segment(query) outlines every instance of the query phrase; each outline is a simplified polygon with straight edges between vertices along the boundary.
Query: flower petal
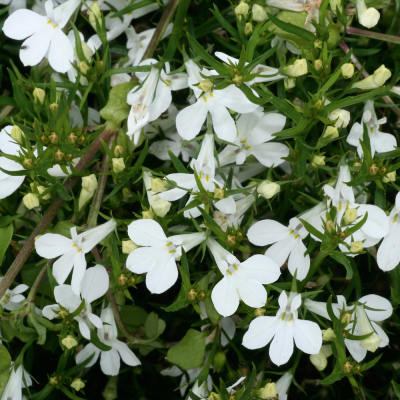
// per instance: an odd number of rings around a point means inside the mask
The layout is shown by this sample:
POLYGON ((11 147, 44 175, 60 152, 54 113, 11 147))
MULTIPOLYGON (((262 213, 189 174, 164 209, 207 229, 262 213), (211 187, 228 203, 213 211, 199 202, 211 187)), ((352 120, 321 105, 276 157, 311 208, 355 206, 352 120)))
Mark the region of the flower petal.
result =
POLYGON ((119 354, 116 349, 112 348, 111 350, 107 351, 102 351, 101 354, 101 358, 100 363, 102 371, 105 375, 114 376, 118 375, 120 367, 120 358, 119 354))
POLYGON ((263 246, 271 244, 281 240, 285 238, 289 235, 290 229, 286 227, 278 222, 273 220, 264 220, 256 223, 250 228, 247 234, 249 241, 253 244, 259 246, 263 246))
POLYGON ((400 222, 395 221, 391 224, 389 233, 385 236, 382 242, 379 247, 377 254, 377 262, 380 269, 384 271, 389 271, 395 268, 400 262, 400 249, 398 243, 398 239, 400 236, 400 222))
POLYGON ((87 344, 84 349, 77 354, 76 359, 76 363, 79 364, 81 363, 90 357, 93 353, 95 354, 91 361, 85 367, 89 367, 93 366, 96 362, 99 356, 101 351, 96 346, 91 343, 87 344))
POLYGON ((289 322, 285 322, 279 321, 277 327, 275 335, 273 340, 270 346, 269 354, 272 362, 279 366, 284 364, 288 362, 293 353, 293 341, 292 324, 289 322))
POLYGON ((247 259, 247 260, 240 264, 239 272, 245 274, 246 278, 251 279, 257 280, 263 284, 269 284, 277 281, 281 274, 279 266, 272 260, 266 256, 257 254, 247 259))
POLYGON ((234 142, 236 135, 236 127, 233 119, 226 107, 222 105, 216 100, 209 97, 207 101, 208 103, 208 110, 212 116, 212 120, 215 133, 219 138, 230 142, 234 142))
POLYGON ((61 29, 56 29, 55 35, 51 39, 51 41, 48 56, 49 62, 52 68, 56 71, 61 73, 65 73, 71 68, 71 64, 74 60, 74 53, 73 48, 68 38, 61 29))
POLYGON ((98 299, 104 295, 107 291, 109 286, 109 278, 106 270, 103 266, 97 265, 87 269, 85 273, 81 283, 80 290, 81 295, 86 301, 86 303, 90 303, 98 299))
POLYGON ((54 290, 54 294, 56 302, 60 304, 65 308, 71 313, 72 313, 78 308, 81 303, 80 297, 73 292, 70 285, 61 284, 63 285, 56 286, 54 290))
POLYGON ((278 318, 269 316, 262 316, 255 319, 251 322, 248 330, 243 338, 243 346, 249 349, 256 349, 264 347, 269 343, 275 334, 277 328, 278 318))
POLYGON ((345 339, 345 344, 351 355, 357 362, 360 362, 365 358, 367 354, 367 350, 362 347, 361 348, 360 341, 345 339))
POLYGON ((232 278, 227 274, 214 288, 211 296, 214 306, 219 314, 225 317, 232 315, 237 309, 239 305, 239 296, 236 287, 232 278))
POLYGON ((164 232, 159 223, 153 220, 149 219, 145 219, 143 220, 138 220, 131 223, 128 227, 128 234, 131 240, 136 244, 142 246, 161 246, 166 244, 168 240, 164 232))
POLYGON ((74 263, 74 258, 76 253, 76 249, 72 249, 66 253, 53 264, 53 274, 56 280, 59 284, 63 284, 72 270, 74 263))
POLYGON ((292 247, 289 258, 288 263, 288 268, 293 277, 296 271, 297 271, 296 279, 301 281, 306 277, 310 268, 310 257, 308 254, 304 257, 304 253, 308 250, 300 238, 294 240, 294 244, 292 241, 292 247))
POLYGON ((258 107, 258 105, 253 103, 249 100, 247 98, 242 91, 235 86, 230 84, 227 88, 213 92, 215 97, 219 103, 228 108, 234 111, 242 114, 249 113, 255 111, 258 107))
POLYGON ((292 234, 284 239, 277 242, 267 249, 265 255, 274 261, 277 265, 281 266, 284 264, 293 248, 294 242, 294 238, 292 234))
POLYGON ((22 40, 32 35, 36 32, 45 27, 47 23, 47 18, 27 9, 18 10, 8 17, 4 23, 3 30, 6 36, 16 40, 22 40))
POLYGON ((80 291, 80 286, 86 271, 86 267, 87 265, 84 252, 80 251, 75 253, 74 262, 74 267, 72 275, 71 286, 74 293, 79 295, 80 291))
POLYGON ((164 247, 144 247, 136 249, 128 255, 127 262, 126 261, 127 268, 133 272, 141 274, 149 272, 153 268, 167 256, 168 256, 168 251, 164 244, 164 247))
POLYGON ((249 153, 255 156, 260 163, 270 168, 272 165, 277 166, 286 161, 281 158, 289 156, 289 149, 286 145, 279 143, 261 143, 263 144, 253 145, 249 151, 249 153))
POLYGON ((147 273, 146 280, 146 285, 152 294, 153 293, 159 294, 164 292, 174 285, 178 278, 178 269, 175 260, 173 256, 165 257, 159 259, 158 263, 147 273))
POLYGON ((50 259, 55 258, 68 252, 74 249, 72 247, 73 243, 72 240, 64 236, 57 234, 45 234, 35 241, 35 247, 38 255, 44 258, 50 259))
POLYGON ((201 99, 196 102, 196 103, 185 108, 177 114, 176 123, 176 127, 178 132, 180 136, 186 140, 190 140, 194 138, 200 131, 207 116, 208 110, 204 101, 201 99))
POLYGON ((292 330, 295 343, 298 348, 304 352, 308 354, 318 354, 321 348, 322 344, 322 333, 320 328, 315 322, 303 320, 295 319, 293 322, 292 330))
POLYGON ((29 38, 23 42, 20 51, 20 58, 24 66, 33 66, 38 64, 45 56, 55 33, 51 25, 47 25, 40 30, 35 33, 29 38))
POLYGON ((81 317, 75 317, 75 321, 76 319, 78 321, 79 329, 82 335, 85 339, 90 340, 91 334, 90 335, 90 330, 88 326, 81 317))
POLYGON ((117 350, 121 358, 124 362, 126 364, 130 366, 134 366, 139 365, 142 363, 140 361, 132 351, 127 345, 127 344, 117 340, 116 340, 112 343, 112 347, 117 350))
POLYGON ((361 297, 358 301, 363 304, 370 308, 372 308, 381 311, 376 311, 365 309, 365 311, 370 320, 378 322, 390 318, 393 312, 393 308, 390 301, 378 295, 372 294, 361 297))

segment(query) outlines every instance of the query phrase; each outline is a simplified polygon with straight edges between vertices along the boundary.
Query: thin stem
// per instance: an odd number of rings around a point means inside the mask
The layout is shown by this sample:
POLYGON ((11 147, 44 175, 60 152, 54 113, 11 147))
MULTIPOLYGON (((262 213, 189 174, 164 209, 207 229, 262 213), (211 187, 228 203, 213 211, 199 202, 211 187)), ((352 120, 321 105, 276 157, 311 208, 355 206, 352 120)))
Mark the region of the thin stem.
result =
POLYGON ((351 27, 347 27, 346 29, 346 33, 359 36, 366 37, 379 40, 397 44, 400 44, 400 37, 396 36, 388 35, 375 32, 371 31, 363 30, 351 27))
MULTIPOLYGON (((34 247, 35 238, 44 232, 50 224, 60 208, 64 201, 58 194, 38 224, 33 231, 26 243, 17 256, 0 283, 0 298, 2 298, 7 290, 18 274, 29 256, 34 247)), ((84 171, 101 146, 101 140, 108 140, 113 131, 108 130, 104 130, 93 142, 90 148, 82 157, 76 167, 77 171, 84 171)), ((70 176, 64 185, 65 189, 68 193, 80 178, 77 176, 70 176)))
POLYGON ((82 98, 80 103, 79 110, 81 111, 84 104, 88 95, 94 84, 94 82, 90 82, 82 98))
MULTIPOLYGON (((95 227, 97 225, 98 211, 100 209, 103 199, 104 192, 108 175, 102 174, 99 178, 98 182, 98 186, 92 202, 92 206, 89 212, 87 223, 89 228, 95 227)), ((106 151, 104 156, 101 169, 101 173, 105 173, 109 171, 109 167, 108 163, 111 161, 106 151)), ((108 142, 108 146, 112 151, 112 144, 116 134, 113 134, 110 138, 108 142)))
POLYGON ((141 60, 141 62, 151 57, 162 38, 178 7, 180 0, 170 0, 160 20, 148 46, 141 60))

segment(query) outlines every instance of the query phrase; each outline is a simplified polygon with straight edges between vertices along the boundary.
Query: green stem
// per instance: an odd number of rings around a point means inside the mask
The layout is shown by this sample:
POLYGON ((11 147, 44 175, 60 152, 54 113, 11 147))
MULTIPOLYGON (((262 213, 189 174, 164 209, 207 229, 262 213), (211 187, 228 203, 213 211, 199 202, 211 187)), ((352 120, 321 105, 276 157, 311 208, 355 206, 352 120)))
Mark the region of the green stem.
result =
MULTIPOLYGON (((26 242, 24 246, 20 251, 0 283, 0 298, 2 298, 7 290, 18 274, 34 248, 35 238, 46 230, 62 205, 64 200, 58 195, 48 209, 26 242)), ((101 140, 108 140, 108 139, 112 133, 110 130, 104 130, 93 142, 90 148, 82 157, 76 168, 79 171, 84 171, 101 146, 101 140)), ((64 185, 65 190, 69 192, 81 177, 75 176, 70 176, 64 185)))
POLYGON ((94 82, 90 82, 86 90, 85 91, 80 103, 79 110, 81 111, 84 104, 88 95, 94 84, 94 82))
POLYGON ((396 36, 388 35, 375 32, 371 31, 363 30, 351 27, 347 27, 346 29, 346 33, 364 37, 366 37, 379 40, 397 44, 400 44, 400 37, 396 36))

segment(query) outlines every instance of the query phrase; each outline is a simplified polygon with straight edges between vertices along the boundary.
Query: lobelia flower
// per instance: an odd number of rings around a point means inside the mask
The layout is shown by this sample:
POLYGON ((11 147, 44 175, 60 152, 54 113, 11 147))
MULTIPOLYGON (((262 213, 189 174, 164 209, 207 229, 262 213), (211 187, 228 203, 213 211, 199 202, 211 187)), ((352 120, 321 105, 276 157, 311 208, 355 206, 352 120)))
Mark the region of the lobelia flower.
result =
POLYGON ((73 313, 81 304, 82 300, 86 300, 83 310, 73 319, 78 322, 80 331, 83 337, 89 340, 91 335, 90 330, 93 329, 93 324, 97 329, 102 329, 102 321, 98 316, 92 313, 91 303, 100 298, 107 292, 109 285, 109 278, 106 270, 103 266, 97 265, 87 269, 83 277, 80 287, 80 295, 76 295, 72 290, 71 286, 65 284, 57 286, 54 290, 55 301, 59 304, 50 305, 43 308, 43 315, 50 320, 59 317, 60 305, 70 313, 73 313))
POLYGON ((363 152, 360 141, 363 139, 363 124, 366 124, 371 146, 371 156, 374 157, 375 152, 379 153, 392 151, 397 146, 396 137, 390 134, 379 131, 380 125, 386 124, 387 118, 378 119, 374 107, 374 101, 368 100, 365 105, 361 123, 356 122, 352 127, 346 141, 357 148, 357 152, 360 157, 363 157, 363 152))
POLYGON ((276 167, 285 161, 281 158, 289 156, 289 149, 286 145, 279 143, 267 143, 274 139, 273 134, 281 131, 285 125, 286 121, 286 117, 277 113, 264 114, 259 108, 251 113, 245 114, 240 116, 236 123, 237 131, 237 135, 233 143, 238 146, 227 145, 218 156, 219 162, 221 166, 232 163, 236 163, 236 165, 242 165, 250 155, 254 155, 259 162, 265 166, 270 167, 273 165, 276 167))
MULTIPOLYGON (((345 239, 346 243, 355 242, 363 242, 363 247, 366 248, 376 245, 389 231, 389 224, 385 212, 380 208, 374 205, 362 204, 356 203, 353 188, 345 183, 351 181, 351 176, 350 171, 347 165, 341 165, 335 189, 327 184, 324 187, 325 194, 331 199, 328 202, 328 209, 331 204, 337 208, 336 221, 338 225, 344 224, 347 225, 359 222, 365 215, 368 211, 368 217, 363 226, 349 237, 345 239), (349 220, 350 215, 352 218, 349 220)), ((324 232, 325 226, 321 219, 325 219, 325 212, 323 212, 315 218, 312 225, 321 232, 324 232)), ((339 243, 339 247, 343 252, 348 252, 347 247, 339 243)), ((314 239, 319 240, 315 236, 314 239)), ((354 254, 349 256, 355 256, 354 254)))
POLYGON ((356 4, 358 19, 360 24, 369 29, 375 26, 378 22, 380 18, 380 14, 378 10, 373 7, 371 7, 367 8, 365 1, 366 0, 359 0, 356 4))
POLYGON ((146 278, 146 285, 150 292, 158 294, 162 293, 169 289, 176 281, 178 277, 178 269, 175 260, 180 258, 182 254, 182 248, 187 252, 205 240, 206 236, 203 232, 179 235, 167 237, 162 228, 156 221, 149 219, 133 221, 128 227, 128 234, 130 238, 136 245, 143 246, 132 251, 129 255, 126 262, 127 268, 131 271, 140 274, 147 273, 146 278))
MULTIPOLYGON (((288 257, 288 269, 293 276, 297 270, 296 278, 301 281, 306 277, 310 267, 310 258, 308 254, 304 256, 307 249, 304 244, 303 241, 309 234, 301 222, 298 218, 292 218, 289 222, 289 226, 287 227, 274 220, 265 220, 257 222, 249 229, 247 235, 250 242, 258 246, 263 246, 272 244, 264 254, 281 266, 284 264, 288 257)), ((321 203, 299 217, 309 223, 326 208, 322 203, 321 203)))
MULTIPOLYGON (((22 307, 22 303, 25 299, 25 297, 21 294, 29 288, 26 284, 21 284, 12 289, 13 290, 7 289, 0 302, 0 304, 4 310, 13 311, 20 309, 22 307)), ((0 277, 0 282, 2 281, 3 277, 0 277)))
POLYGON ((216 71, 209 71, 204 68, 201 70, 191 59, 185 63, 189 78, 189 86, 193 91, 197 101, 193 104, 183 109, 178 115, 176 120, 177 130, 180 136, 187 140, 193 139, 200 131, 209 111, 211 115, 213 125, 216 135, 221 139, 232 142, 236 136, 236 129, 234 121, 228 109, 244 114, 254 111, 258 106, 250 102, 242 92, 236 86, 231 85, 224 89, 220 90, 213 90, 213 83, 208 79, 204 79, 200 74, 207 76, 217 75, 216 71))
POLYGON ((11 373, 3 392, 0 400, 18 400, 22 399, 22 388, 28 387, 32 385, 32 380, 28 373, 27 373, 22 365, 19 366, 15 372, 15 369, 13 364, 10 369, 11 373))
POLYGON ((107 375, 114 376, 118 375, 120 367, 120 358, 126 364, 132 366, 136 366, 141 364, 141 362, 127 345, 126 343, 117 340, 118 333, 111 305, 106 308, 103 308, 100 317, 103 324, 101 329, 98 329, 98 336, 101 342, 111 347, 110 351, 103 351, 98 348, 92 343, 87 344, 85 348, 76 355, 76 363, 78 364, 90 357, 93 353, 95 354, 93 358, 86 366, 87 367, 94 365, 99 357, 100 355, 100 365, 103 373, 107 375))
POLYGON ((258 317, 251 322, 248 330, 243 338, 243 345, 250 349, 256 349, 264 347, 272 340, 270 347, 269 354, 272 362, 278 366, 282 365, 288 362, 293 353, 293 339, 296 346, 302 351, 308 354, 318 354, 322 344, 322 333, 320 327, 314 322, 298 319, 298 310, 301 305, 301 294, 290 292, 289 298, 284 290, 280 295, 278 301, 280 308, 275 316, 262 316, 258 317))
MULTIPOLYGON (((221 184, 215 179, 214 137, 214 134, 206 134, 202 142, 201 148, 197 159, 192 159, 190 164, 200 180, 205 190, 213 192, 216 186, 221 184)), ((187 203, 188 205, 194 198, 194 193, 199 192, 194 173, 193 174, 185 173, 174 173, 166 176, 167 180, 175 182, 178 187, 159 194, 159 197, 168 201, 174 201, 182 198, 190 189, 192 192, 187 203)), ((192 208, 184 212, 184 216, 189 219, 191 217, 196 218, 202 214, 197 208, 192 208)))
POLYGON ((151 180, 152 182, 151 173, 145 170, 143 172, 143 179, 145 187, 151 210, 158 216, 162 218, 167 214, 171 207, 171 203, 159 197, 157 193, 151 190, 152 186, 151 180))
POLYGON ((352 85, 353 89, 357 88, 362 90, 366 90, 375 89, 383 86, 386 81, 392 76, 391 71, 384 66, 386 65, 382 65, 376 70, 375 70, 373 74, 362 80, 352 85))
MULTIPOLYGON (((0 176, 1 188, 0 199, 4 199, 16 191, 22 184, 26 176, 12 176, 0 170, 0 176)), ((0 151, 7 154, 14 156, 19 156, 21 148, 19 144, 14 141, 10 136, 13 129, 13 125, 9 125, 0 130, 0 151)), ((5 157, 0 156, 0 167, 7 171, 21 171, 25 169, 18 163, 5 157)))
POLYGON ((388 234, 384 237, 382 242, 379 247, 377 254, 377 262, 380 269, 384 271, 389 271, 394 269, 400 262, 400 249, 398 244, 398 240, 400 233, 400 216, 399 218, 400 210, 400 193, 398 193, 395 200, 395 204, 389 216, 388 215, 389 230, 388 234))
MULTIPOLYGON (((373 332, 373 334, 364 340, 352 340, 345 338, 345 344, 351 355, 357 362, 361 362, 366 356, 368 351, 375 352, 378 347, 383 348, 389 344, 389 339, 385 332, 376 322, 380 322, 392 316, 393 308, 390 302, 381 296, 370 294, 359 299, 356 306, 347 306, 344 296, 337 295, 338 303, 332 303, 333 311, 336 317, 340 317, 341 312, 351 313, 351 319, 349 324, 343 327, 353 335, 360 336, 373 332), (373 308, 374 310, 368 309, 373 308)), ((326 303, 306 299, 304 305, 311 311, 318 315, 330 320, 326 303)))
POLYGON ((217 283, 212 292, 211 298, 218 313, 225 317, 232 315, 238 308, 240 299, 246 304, 251 307, 256 308, 264 306, 267 300, 267 292, 263 284, 269 284, 277 281, 281 273, 280 269, 276 263, 267 257, 262 255, 254 255, 241 263, 235 256, 225 249, 212 237, 207 240, 207 245, 212 254, 219 269, 223 276, 222 280, 217 283))
POLYGON ((74 61, 74 54, 73 47, 67 37, 62 30, 65 26, 81 2, 80 0, 69 0, 53 9, 53 2, 50 0, 45 2, 46 16, 42 16, 30 10, 24 9, 18 10, 9 17, 5 22, 3 28, 4 33, 9 37, 16 40, 26 39, 22 44, 20 51, 20 57, 24 66, 33 66, 38 64, 46 55, 52 68, 57 72, 64 73, 68 71, 71 67, 70 63, 74 61))
POLYGON ((53 265, 53 273, 55 278, 59 284, 63 284, 73 268, 72 280, 71 283, 72 290, 76 295, 80 295, 80 286, 86 270, 86 263, 85 254, 89 252, 110 233, 116 228, 116 221, 112 219, 105 223, 78 235, 76 227, 70 228, 71 239, 61 235, 48 233, 36 240, 35 245, 37 253, 42 257, 49 259, 55 258, 61 256, 53 265))

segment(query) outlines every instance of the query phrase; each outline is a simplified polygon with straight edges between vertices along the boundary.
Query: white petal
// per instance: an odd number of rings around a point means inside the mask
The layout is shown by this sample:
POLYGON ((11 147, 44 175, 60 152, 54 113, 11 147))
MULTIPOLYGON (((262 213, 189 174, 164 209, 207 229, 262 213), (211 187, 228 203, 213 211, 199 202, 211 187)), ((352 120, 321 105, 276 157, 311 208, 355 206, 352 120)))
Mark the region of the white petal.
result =
POLYGON ((368 307, 376 309, 382 311, 376 311, 365 309, 365 311, 368 316, 370 320, 378 322, 390 318, 393 312, 393 308, 389 300, 378 295, 372 294, 361 297, 358 301, 363 304, 364 304, 368 307))
POLYGON ((53 310, 59 311, 60 309, 59 305, 57 304, 53 304, 55 305, 50 305, 43 308, 42 312, 43 316, 50 320, 51 320, 58 317, 58 313, 57 315, 53 310))
POLYGON ((72 270, 74 263, 74 258, 76 253, 76 249, 73 249, 66 253, 53 264, 53 274, 56 280, 59 284, 63 284, 72 270))
POLYGON ((163 369, 160 373, 160 374, 164 376, 168 376, 177 377, 182 375, 182 371, 178 366, 174 365, 171 366, 171 367, 163 369))
POLYGON ((222 347, 226 346, 229 342, 227 338, 227 337, 232 340, 234 336, 236 331, 236 327, 235 323, 232 318, 228 317, 225 317, 221 319, 221 326, 224 332, 222 332, 221 339, 221 343, 222 347))
POLYGON ((7 19, 4 23, 3 30, 6 36, 16 40, 21 40, 26 38, 32 35, 36 32, 45 27, 47 23, 47 18, 38 14, 27 9, 21 9, 23 10, 18 10, 7 18, 7 19))
POLYGON ((293 353, 293 341, 292 324, 289 322, 285 322, 279 321, 274 338, 270 346, 269 354, 272 362, 279 366, 284 364, 288 362, 293 353))
POLYGON ((359 142, 361 138, 362 140, 363 134, 363 128, 361 124, 359 123, 355 123, 352 127, 348 136, 346 140, 347 140, 348 143, 356 147, 359 146, 360 142, 359 142))
POLYGON ((107 291, 109 286, 109 278, 106 270, 103 266, 97 265, 86 270, 83 278, 81 283, 80 292, 82 296, 88 304, 98 299, 104 295, 107 291))
POLYGON ((85 348, 77 354, 76 359, 76 363, 79 364, 87 359, 94 353, 95 355, 92 359, 86 366, 87 367, 93 366, 96 362, 99 356, 101 351, 96 346, 91 343, 88 343, 85 348))
POLYGON ((80 291, 80 286, 84 276, 86 269, 87 264, 86 262, 85 255, 82 250, 80 253, 76 252, 74 259, 74 267, 72 275, 71 286, 74 293, 79 295, 80 291))
POLYGON ((92 313, 87 313, 88 317, 90 321, 96 328, 101 329, 103 326, 102 320, 96 315, 92 313))
POLYGON ((52 68, 56 71, 61 73, 65 73, 71 68, 71 64, 74 60, 74 53, 73 48, 67 37, 61 29, 57 29, 56 33, 52 38, 48 55, 49 62, 52 68))
POLYGON ((305 279, 310 268, 310 255, 303 256, 307 249, 304 244, 300 238, 299 238, 294 241, 290 254, 288 262, 288 268, 291 274, 294 276, 296 270, 297 272, 296 279, 301 281, 301 280, 305 279))
POLYGON ((63 284, 55 287, 54 292, 55 300, 65 308, 71 313, 75 311, 79 306, 81 304, 81 300, 79 296, 73 293, 71 286, 63 284))
POLYGON ((259 281, 251 279, 241 279, 240 273, 235 273, 232 275, 238 292, 243 302, 249 306, 255 308, 262 307, 266 304, 267 298, 267 292, 263 285, 259 281))
POLYGON ((57 234, 45 234, 35 241, 35 247, 38 255, 44 258, 51 259, 59 256, 64 254, 73 249, 72 246, 73 245, 72 240, 64 236, 57 234))
POLYGON ((20 56, 22 63, 26 66, 33 66, 38 64, 43 58, 46 54, 54 34, 50 25, 47 27, 45 27, 34 34, 29 38, 23 42, 20 51, 20 56))
POLYGON ((194 104, 183 109, 177 116, 176 120, 176 124, 177 130, 180 136, 186 140, 190 140, 194 138, 199 133, 204 122, 207 116, 208 110, 202 99, 200 99, 194 104))
POLYGON ((215 91, 213 92, 216 99, 224 106, 234 111, 242 114, 249 113, 255 111, 258 107, 258 105, 253 103, 249 100, 247 98, 242 91, 233 85, 231 85, 226 88, 222 90, 215 91))
POLYGON ((277 242, 267 249, 265 255, 274 261, 277 265, 281 266, 284 264, 293 248, 294 241, 293 234, 284 239, 277 242))
POLYGON ((371 320, 371 324, 375 330, 377 334, 382 340, 382 341, 379 346, 381 349, 389 344, 389 338, 382 328, 376 323, 372 321, 371 320))
POLYGON ((136 244, 142 246, 161 246, 167 244, 167 238, 163 230, 160 225, 156 221, 149 219, 145 219, 143 220, 138 220, 131 223, 128 227, 128 234, 131 240, 136 244))
POLYGON ((141 274, 149 272, 153 268, 167 256, 168 258, 168 252, 166 246, 162 247, 145 247, 136 249, 128 255, 127 262, 126 261, 127 268, 133 272, 141 274))
POLYGON ((79 329, 82 335, 85 339, 90 340, 90 336, 91 336, 89 327, 87 325, 81 317, 76 317, 74 318, 78 321, 79 327, 79 329))
POLYGON ((296 346, 305 353, 310 354, 318 354, 321 348, 322 344, 322 333, 320 328, 315 322, 303 320, 295 319, 293 323, 292 331, 296 346))
MULTIPOLYGON (((0 199, 3 199, 7 197, 16 191, 22 184, 25 178, 25 176, 8 176, 10 177, 4 179, 0 179, 1 191, 0 195, 0 199)), ((1 167, 4 168, 3 165, 0 164, 1 167)), ((4 157, 0 157, 0 159, 2 158, 4 157)))
POLYGON ((243 346, 249 349, 256 349, 264 347, 270 342, 276 331, 278 321, 277 317, 262 316, 255 319, 251 322, 248 330, 243 338, 243 346))
POLYGON ((249 241, 253 244, 259 246, 263 246, 271 244, 281 240, 285 238, 289 235, 290 229, 286 227, 278 222, 273 220, 264 220, 256 223, 250 228, 247 234, 249 241))
MULTIPOLYGON (((211 113, 214 130, 217 136, 222 139, 231 142, 235 141, 236 133, 236 127, 233 119, 228 110, 217 101, 208 98, 209 105, 208 106, 208 111, 211 113)), ((201 100, 197 100, 200 102, 201 100)))
POLYGON ((150 115, 149 122, 153 121, 160 117, 161 114, 167 110, 171 103, 172 99, 171 88, 163 83, 163 82, 159 80, 154 100, 150 106, 150 115))
POLYGON ((360 341, 345 339, 345 344, 351 355, 355 360, 355 361, 360 362, 365 358, 367 354, 367 350, 362 347, 361 348, 360 341))
POLYGON ((115 340, 112 344, 113 348, 117 350, 120 356, 124 363, 130 366, 134 366, 139 365, 142 363, 140 361, 132 351, 127 345, 127 344, 117 340, 115 340))
POLYGON ((391 134, 385 133, 380 131, 376 131, 373 136, 372 134, 371 137, 371 143, 372 141, 375 148, 375 149, 378 153, 383 152, 388 152, 394 150, 397 145, 397 142, 395 137, 391 134))
POLYGON ((236 287, 232 278, 227 274, 214 288, 211 296, 214 306, 219 314, 225 317, 232 315, 237 309, 239 305, 239 296, 236 287))
POLYGON ((232 214, 236 212, 236 204, 234 199, 233 196, 229 196, 229 197, 223 199, 215 203, 215 207, 220 211, 227 214, 232 214))
POLYGON ((165 257, 159 260, 155 267, 154 267, 147 273, 146 280, 146 285, 152 294, 153 293, 159 294, 164 292, 174 285, 178 278, 178 269, 174 257, 165 257))
POLYGON ((107 351, 102 351, 101 354, 101 359, 100 363, 102 371, 105 375, 114 376, 118 375, 120 367, 120 357, 116 349, 112 348, 111 350, 107 351))
MULTIPOLYGON (((189 190, 193 189, 196 184, 196 182, 193 174, 179 173, 175 173, 166 176, 167 179, 176 183, 180 187, 185 188, 189 190)), ((189 192, 179 188, 175 188, 164 192, 159 193, 159 197, 167 201, 173 201, 177 200, 181 198, 189 192)))
POLYGON ((116 223, 114 219, 111 219, 105 223, 98 226, 78 235, 82 239, 81 246, 82 249, 85 254, 92 250, 95 246, 99 243, 110 233, 115 229, 116 223))
POLYGON ((389 271, 395 268, 400 262, 400 248, 398 242, 400 235, 400 223, 396 221, 391 223, 390 230, 388 234, 384 238, 382 242, 379 247, 377 254, 377 262, 380 269, 384 271, 389 271))
POLYGON ((264 284, 269 284, 277 281, 281 274, 279 266, 273 261, 265 255, 260 255, 256 254, 240 264, 240 271, 249 279, 253 279, 258 281, 264 284))
POLYGON ((366 234, 372 238, 381 238, 385 236, 389 231, 389 225, 387 217, 384 211, 378 207, 373 205, 360 205, 357 211, 358 215, 364 216, 366 212, 368 212, 368 216, 367 220, 363 226, 362 225, 361 231, 366 234))
POLYGON ((275 113, 271 113, 264 116, 262 118, 257 124, 251 133, 251 140, 250 144, 253 145, 264 143, 275 138, 271 135, 281 131, 284 127, 286 122, 286 117, 280 114, 275 113))
POLYGON ((289 156, 289 149, 286 145, 279 143, 264 143, 258 145, 252 146, 249 152, 255 156, 260 163, 270 168, 272 165, 277 166, 286 161, 281 158, 289 156))

